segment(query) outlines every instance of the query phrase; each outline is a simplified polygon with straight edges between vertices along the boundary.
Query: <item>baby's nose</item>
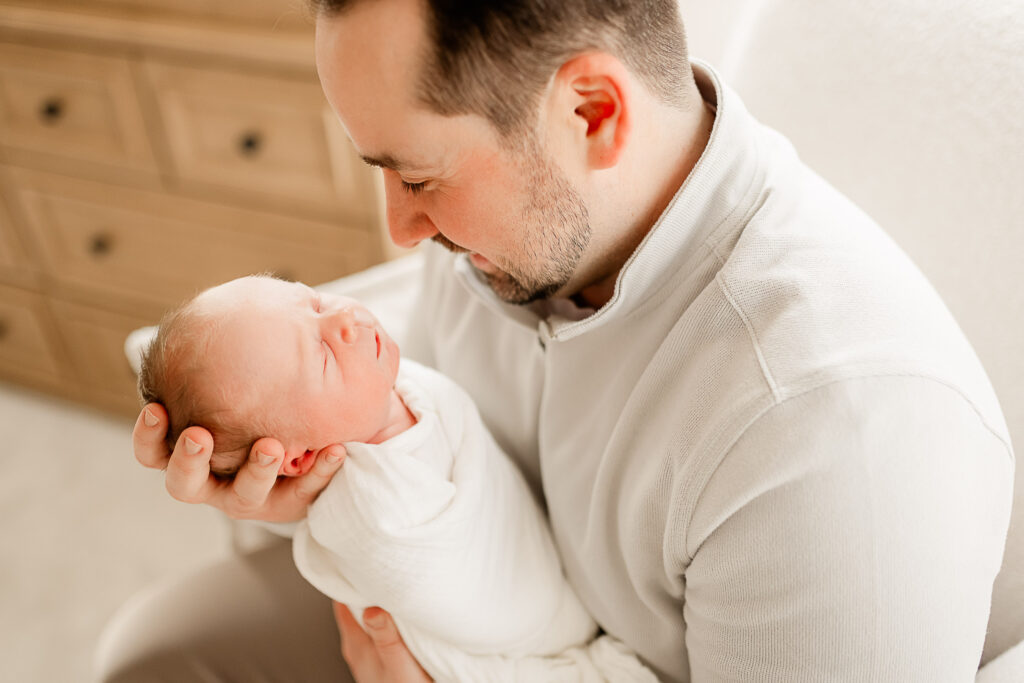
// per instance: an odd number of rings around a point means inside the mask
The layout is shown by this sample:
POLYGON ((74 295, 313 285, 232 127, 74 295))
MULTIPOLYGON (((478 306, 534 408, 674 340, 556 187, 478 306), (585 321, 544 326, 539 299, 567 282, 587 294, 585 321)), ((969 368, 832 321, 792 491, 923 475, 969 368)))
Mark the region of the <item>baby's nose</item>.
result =
POLYGON ((355 317, 349 309, 345 308, 335 313, 335 320, 341 333, 341 341, 350 344, 355 341, 355 317))
POLYGON ((355 343, 357 336, 357 322, 356 317, 351 309, 347 308, 338 311, 334 317, 340 331, 341 338, 344 343, 348 344, 355 343))

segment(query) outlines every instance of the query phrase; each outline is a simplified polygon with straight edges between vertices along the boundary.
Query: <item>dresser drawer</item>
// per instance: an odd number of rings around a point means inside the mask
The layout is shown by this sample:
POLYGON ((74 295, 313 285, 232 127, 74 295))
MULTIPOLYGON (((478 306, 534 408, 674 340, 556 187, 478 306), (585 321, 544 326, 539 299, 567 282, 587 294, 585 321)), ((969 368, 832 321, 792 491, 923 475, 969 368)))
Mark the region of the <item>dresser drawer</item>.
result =
POLYGON ((54 299, 51 304, 59 332, 64 341, 75 373, 82 398, 98 406, 131 416, 137 415, 139 407, 136 386, 136 378, 124 354, 124 343, 129 332, 148 323, 145 319, 113 313, 54 299))
POLYGON ((4 167, 0 166, 0 279, 6 283, 33 289, 39 286, 31 245, 25 241, 26 232, 20 229, 21 225, 20 212, 15 204, 15 194, 4 167))
POLYGON ((315 80, 303 81, 150 63, 145 67, 149 86, 159 109, 173 166, 172 175, 184 187, 226 189, 244 193, 251 201, 285 203, 300 210, 320 209, 358 219, 369 219, 375 210, 370 170, 358 159, 315 80))
POLYGON ((0 271, 6 272, 24 268, 26 264, 26 257, 20 245, 20 241, 16 232, 8 199, 2 185, 0 185, 0 271))
POLYGON ((109 308, 119 300, 150 304, 141 310, 158 311, 177 303, 208 286, 243 275, 259 272, 273 272, 288 278, 318 284, 379 262, 379 249, 366 231, 266 214, 141 191, 40 174, 22 173, 18 176, 22 201, 41 252, 43 270, 70 296, 88 295, 87 299, 109 308))
POLYGON ((6 148, 12 160, 25 161, 18 153, 43 154, 58 159, 67 159, 155 172, 155 166, 143 123, 129 65, 126 60, 0 43, 0 145, 6 148))
POLYGON ((46 387, 59 385, 62 373, 57 351, 60 347, 55 345, 52 323, 42 298, 33 292, 0 285, 0 376, 46 387))
POLYGON ((102 0, 77 0, 78 6, 93 6, 100 10, 123 9, 138 12, 181 15, 210 20, 228 20, 233 25, 243 24, 278 29, 282 27, 310 29, 311 23, 306 0, 102 0))

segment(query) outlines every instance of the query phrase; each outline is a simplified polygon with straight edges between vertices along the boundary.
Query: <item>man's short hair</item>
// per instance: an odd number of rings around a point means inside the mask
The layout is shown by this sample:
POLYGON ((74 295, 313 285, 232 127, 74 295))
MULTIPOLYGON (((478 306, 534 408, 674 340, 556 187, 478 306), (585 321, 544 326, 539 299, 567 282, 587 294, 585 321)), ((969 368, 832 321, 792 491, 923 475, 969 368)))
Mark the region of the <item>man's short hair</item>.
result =
MULTIPOLYGON (((692 77, 683 26, 676 0, 490 0, 423 0, 426 8, 426 29, 432 52, 420 75, 419 97, 430 109, 442 115, 477 114, 489 120, 504 138, 515 132, 531 129, 540 94, 558 68, 573 56, 593 49, 609 52, 624 62, 659 100, 678 109, 685 106, 684 88, 692 77)), ((315 11, 330 16, 340 14, 355 3, 373 0, 311 0, 315 11)))

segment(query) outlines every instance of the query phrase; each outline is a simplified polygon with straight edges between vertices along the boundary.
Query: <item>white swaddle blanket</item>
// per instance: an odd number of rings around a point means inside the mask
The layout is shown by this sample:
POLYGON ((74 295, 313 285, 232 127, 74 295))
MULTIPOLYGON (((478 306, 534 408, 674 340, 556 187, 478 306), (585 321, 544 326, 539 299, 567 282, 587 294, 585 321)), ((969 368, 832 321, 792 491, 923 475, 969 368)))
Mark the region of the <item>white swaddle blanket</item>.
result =
POLYGON ((358 620, 366 607, 377 605, 390 612, 410 650, 429 674, 440 681, 657 681, 622 644, 605 635, 594 639, 598 629, 565 579, 544 516, 516 467, 493 441, 469 396, 449 379, 430 369, 403 359, 396 388, 419 423, 381 445, 349 443, 346 463, 309 509, 294 536, 294 560, 301 574, 321 592, 348 605, 358 620))

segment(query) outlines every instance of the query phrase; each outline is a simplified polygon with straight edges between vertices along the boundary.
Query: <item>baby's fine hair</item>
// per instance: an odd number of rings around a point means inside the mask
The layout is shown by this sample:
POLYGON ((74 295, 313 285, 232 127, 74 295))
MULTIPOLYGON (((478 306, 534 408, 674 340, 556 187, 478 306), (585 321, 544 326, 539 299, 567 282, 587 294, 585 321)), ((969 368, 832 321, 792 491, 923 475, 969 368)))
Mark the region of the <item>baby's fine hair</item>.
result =
POLYGON ((193 299, 168 312, 161 321, 154 337, 143 353, 138 381, 138 394, 143 405, 153 402, 160 403, 166 408, 169 423, 165 440, 169 452, 173 449, 183 431, 190 426, 199 425, 208 430, 214 438, 215 453, 211 458, 211 471, 220 478, 232 477, 247 456, 256 437, 240 425, 231 423, 231 413, 217 404, 217 387, 203 387, 205 350, 216 333, 216 319, 198 312, 193 299))

